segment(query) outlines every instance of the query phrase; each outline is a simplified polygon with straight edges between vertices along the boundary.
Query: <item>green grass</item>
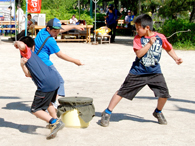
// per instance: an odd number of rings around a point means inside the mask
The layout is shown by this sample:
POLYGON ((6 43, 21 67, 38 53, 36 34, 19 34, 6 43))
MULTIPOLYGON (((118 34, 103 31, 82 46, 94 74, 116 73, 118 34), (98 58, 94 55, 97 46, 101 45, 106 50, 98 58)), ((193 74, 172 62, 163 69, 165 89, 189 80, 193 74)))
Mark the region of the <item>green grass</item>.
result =
POLYGON ((182 42, 178 42, 174 44, 173 47, 174 49, 179 50, 195 50, 195 44, 194 46, 192 42, 188 42, 180 43, 182 42))

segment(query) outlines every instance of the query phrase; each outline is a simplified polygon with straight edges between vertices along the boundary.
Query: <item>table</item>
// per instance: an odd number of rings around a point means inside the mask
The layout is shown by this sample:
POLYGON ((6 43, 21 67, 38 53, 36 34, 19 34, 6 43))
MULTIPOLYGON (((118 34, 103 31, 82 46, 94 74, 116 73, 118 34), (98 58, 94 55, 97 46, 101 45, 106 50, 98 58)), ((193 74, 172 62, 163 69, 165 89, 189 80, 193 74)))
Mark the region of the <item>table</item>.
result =
POLYGON ((14 22, 16 21, 0 21, 0 30, 18 30, 18 26, 17 28, 18 25, 18 21, 14 22), (8 27, 2 28, 4 27, 1 27, 5 25, 14 25, 14 27, 8 27), (16 28, 15 26, 16 23, 16 28))
POLYGON ((36 30, 40 30, 41 29, 46 28, 46 26, 40 26, 36 25, 34 26, 35 32, 35 38, 37 34, 36 35, 36 30))
MULTIPOLYGON (((91 34, 91 28, 93 28, 93 25, 80 25, 85 28, 86 28, 86 35, 85 39, 56 39, 56 41, 86 41, 88 43, 92 42, 91 41, 91 36, 90 38, 91 34)), ((37 34, 36 35, 36 30, 40 30, 41 29, 46 28, 46 26, 41 26, 35 25, 35 38, 37 34)))

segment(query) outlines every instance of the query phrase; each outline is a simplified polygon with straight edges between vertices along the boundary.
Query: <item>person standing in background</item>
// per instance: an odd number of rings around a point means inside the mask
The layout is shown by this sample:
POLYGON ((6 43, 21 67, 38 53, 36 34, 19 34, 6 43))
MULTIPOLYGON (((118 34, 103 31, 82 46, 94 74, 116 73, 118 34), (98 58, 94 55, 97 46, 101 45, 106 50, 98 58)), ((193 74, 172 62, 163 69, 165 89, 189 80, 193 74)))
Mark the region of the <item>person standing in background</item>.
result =
POLYGON ((21 6, 19 3, 17 6, 16 17, 17 22, 18 20, 19 26, 19 33, 23 30, 25 29, 25 19, 24 12, 21 8, 21 6))
POLYGON ((110 4, 108 8, 108 12, 107 12, 105 17, 106 21, 106 23, 107 27, 111 29, 111 32, 108 34, 111 35, 111 43, 115 42, 116 27, 119 19, 122 17, 121 13, 116 9, 114 8, 113 4, 110 4))
MULTIPOLYGON (((12 6, 9 6, 7 10, 5 10, 3 14, 4 20, 5 21, 12 21, 13 18, 12 13, 12 6)), ((3 30, 3 34, 5 34, 5 35, 11 32, 10 30, 3 30)), ((13 26, 11 25, 3 25, 4 28, 10 28, 13 26)))

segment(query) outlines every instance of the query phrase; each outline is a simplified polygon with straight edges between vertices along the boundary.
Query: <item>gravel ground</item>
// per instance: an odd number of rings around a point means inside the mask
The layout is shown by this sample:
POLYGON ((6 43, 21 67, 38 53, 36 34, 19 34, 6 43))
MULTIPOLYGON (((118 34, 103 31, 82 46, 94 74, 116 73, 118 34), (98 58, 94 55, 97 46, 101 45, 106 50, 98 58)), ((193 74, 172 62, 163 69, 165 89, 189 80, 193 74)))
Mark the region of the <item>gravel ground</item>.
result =
POLYGON ((45 140, 50 131, 44 127, 47 123, 37 118, 29 112, 30 108, 36 88, 31 79, 25 77, 20 67, 19 60, 20 56, 19 51, 13 47, 13 43, 5 38, 2 38, 0 45, 0 128, 0 144, 4 146, 35 146, 50 145, 77 146, 124 146, 128 145, 135 146, 195 146, 195 122, 195 101, 194 97, 195 77, 195 64, 192 60, 195 55, 195 51, 176 51, 176 54, 185 60, 179 67, 170 56, 164 51, 163 51, 160 63, 172 98, 168 100, 163 110, 163 112, 168 122, 168 125, 159 125, 156 120, 152 115, 153 110, 155 109, 157 100, 154 96, 152 91, 146 86, 137 94, 133 101, 129 101, 124 99, 117 105, 112 114, 109 127, 101 127, 98 123, 102 111, 107 107, 112 96, 120 86, 124 80, 135 58, 135 54, 132 48, 132 38, 117 36, 115 43, 111 44, 94 45, 83 43, 64 42, 58 43, 63 52, 72 57, 77 58, 83 61, 86 65, 78 67, 74 64, 61 60, 54 55, 50 56, 52 61, 65 80, 65 85, 66 97, 73 96, 91 97, 96 110, 96 115, 91 121, 89 127, 84 129, 78 128, 70 128, 66 127, 60 131, 55 139, 49 140, 45 140))

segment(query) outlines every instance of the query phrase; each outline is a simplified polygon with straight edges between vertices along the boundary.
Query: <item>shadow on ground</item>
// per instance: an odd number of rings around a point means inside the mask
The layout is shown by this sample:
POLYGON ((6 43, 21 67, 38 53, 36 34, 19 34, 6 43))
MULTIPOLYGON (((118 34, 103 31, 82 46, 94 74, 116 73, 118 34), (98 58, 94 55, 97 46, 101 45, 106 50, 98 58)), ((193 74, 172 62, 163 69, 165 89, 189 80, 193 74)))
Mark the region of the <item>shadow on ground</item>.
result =
POLYGON ((118 39, 116 35, 115 42, 112 44, 119 44, 127 46, 133 46, 133 41, 134 37, 129 37, 131 36, 127 37, 128 36, 120 38, 119 36, 118 39))
MULTIPOLYGON (((2 107, 2 109, 15 110, 26 111, 30 112, 30 107, 26 104, 24 103, 30 102, 30 103, 33 101, 21 101, 19 102, 11 102, 6 104, 6 107, 2 107)), ((0 99, 20 99, 20 97, 5 96, 0 96, 0 99)))
POLYGON ((24 101, 20 102, 11 102, 7 104, 6 103, 6 107, 2 107, 2 109, 15 110, 26 111, 30 112, 30 107, 26 104, 23 103, 26 102, 33 102, 31 101, 24 101))
MULTIPOLYGON (((122 113, 112 113, 110 120, 112 122, 118 122, 122 120, 129 120, 139 122, 150 122, 157 123, 157 120, 156 122, 154 118, 154 121, 150 120, 147 120, 142 117, 130 114, 122 113)), ((195 104, 195 101, 188 100, 184 99, 181 99, 169 98, 168 101, 173 102, 171 101, 176 102, 190 103, 195 104)), ((195 114, 195 110, 184 108, 177 105, 174 106, 178 109, 177 111, 189 113, 195 114)), ((143 99, 152 100, 156 100, 158 99, 154 97, 142 96, 137 96, 134 98, 143 99)), ((97 112, 96 111, 95 116, 100 117, 101 117, 101 112, 97 112)), ((98 124, 100 123, 100 119, 97 123, 98 124)))
POLYGON ((20 97, 16 97, 8 96, 0 96, 0 99, 20 99, 20 97))
MULTIPOLYGON (((130 114, 120 113, 112 113, 110 120, 112 122, 118 122, 122 120, 127 120, 139 122, 150 122, 157 123, 157 120, 156 122, 154 118, 154 122, 153 120, 149 120, 145 119, 142 117, 130 114)), ((101 112, 95 112, 95 116, 100 117, 101 117, 101 112)), ((98 121, 98 125, 99 123, 101 121, 98 121)))
MULTIPOLYGON (((195 104, 195 101, 183 99, 170 98, 169 97, 168 102, 175 102, 175 103, 179 102, 184 103, 195 104)), ((177 108, 177 112, 178 111, 189 113, 195 114, 195 110, 190 109, 181 107, 177 105, 173 105, 177 108)), ((136 96, 135 98, 142 99, 153 100, 157 100, 157 98, 155 97, 136 96)))
MULTIPOLYGON (((183 99, 169 98, 168 101, 180 102, 189 103, 195 104, 195 101, 194 101, 183 99)), ((136 96, 135 98, 142 99, 146 99, 155 100, 158 98, 154 97, 142 96, 136 96)))
POLYGON ((36 134, 36 129, 39 128, 45 128, 41 126, 29 125, 17 124, 12 122, 6 121, 2 118, 0 118, 0 127, 6 127, 16 129, 23 133, 32 134, 41 135, 37 133, 36 134))

